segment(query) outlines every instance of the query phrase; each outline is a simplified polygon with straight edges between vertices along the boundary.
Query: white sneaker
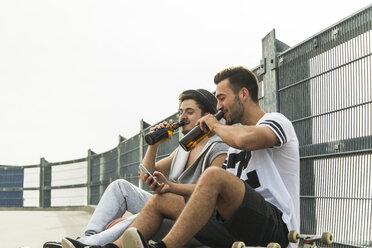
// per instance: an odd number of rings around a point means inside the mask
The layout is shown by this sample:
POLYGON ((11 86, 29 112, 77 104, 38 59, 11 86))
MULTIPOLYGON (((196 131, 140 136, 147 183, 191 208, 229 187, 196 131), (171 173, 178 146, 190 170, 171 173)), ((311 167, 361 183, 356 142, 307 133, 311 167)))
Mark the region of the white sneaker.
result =
POLYGON ((87 245, 86 245, 78 241, 68 238, 63 238, 61 244, 62 244, 62 248, 87 248, 92 247, 87 245))
POLYGON ((122 239, 122 247, 125 248, 149 248, 149 246, 145 240, 142 235, 136 228, 132 227, 129 227, 124 233, 122 239))

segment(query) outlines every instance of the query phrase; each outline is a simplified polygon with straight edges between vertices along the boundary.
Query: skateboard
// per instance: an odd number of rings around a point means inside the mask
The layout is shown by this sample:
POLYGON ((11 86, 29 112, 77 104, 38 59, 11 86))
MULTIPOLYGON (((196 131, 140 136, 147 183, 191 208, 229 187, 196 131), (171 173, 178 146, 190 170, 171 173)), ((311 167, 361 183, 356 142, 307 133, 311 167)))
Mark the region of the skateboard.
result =
POLYGON ((303 248, 315 248, 317 247, 315 241, 321 240, 321 243, 328 245, 332 244, 333 240, 333 235, 329 232, 323 232, 322 235, 315 235, 301 234, 297 231, 290 231, 288 235, 288 240, 291 242, 296 243, 300 240, 303 240, 304 244, 303 243, 303 248))
MULTIPOLYGON (((233 243, 232 248, 265 248, 265 247, 259 246, 246 246, 244 242, 240 241, 237 241, 233 243)), ((277 243, 269 243, 266 247, 266 248, 281 248, 281 246, 277 243)))

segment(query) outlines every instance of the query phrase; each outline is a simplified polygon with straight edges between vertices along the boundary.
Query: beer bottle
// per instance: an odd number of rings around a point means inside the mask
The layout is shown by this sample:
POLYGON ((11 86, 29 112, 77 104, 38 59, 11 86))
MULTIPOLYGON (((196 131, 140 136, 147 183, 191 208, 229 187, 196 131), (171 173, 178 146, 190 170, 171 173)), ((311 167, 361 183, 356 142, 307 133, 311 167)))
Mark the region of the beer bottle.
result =
POLYGON ((173 134, 174 131, 185 124, 183 121, 178 121, 180 122, 170 123, 172 124, 167 124, 164 128, 155 130, 150 132, 145 135, 145 140, 148 145, 152 145, 160 141, 160 140, 164 139, 173 134))
MULTIPOLYGON (((180 145, 184 150, 189 151, 197 144, 203 139, 210 134, 210 131, 206 132, 203 132, 200 127, 199 125, 198 125, 188 132, 179 142, 180 145)), ((215 114, 214 115, 217 120, 219 120, 223 117, 224 113, 221 109, 220 111, 219 111, 215 114)))

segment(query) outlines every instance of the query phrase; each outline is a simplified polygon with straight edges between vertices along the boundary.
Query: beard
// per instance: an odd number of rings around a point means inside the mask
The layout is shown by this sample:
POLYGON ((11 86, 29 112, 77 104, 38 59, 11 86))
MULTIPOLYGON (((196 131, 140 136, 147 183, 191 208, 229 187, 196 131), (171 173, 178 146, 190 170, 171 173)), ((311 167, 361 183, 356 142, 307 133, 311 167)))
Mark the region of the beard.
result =
POLYGON ((183 127, 181 131, 183 135, 185 135, 192 130, 188 128, 186 129, 183 127))
POLYGON ((236 124, 241 122, 241 118, 243 117, 244 113, 244 106, 243 104, 237 95, 236 95, 233 103, 229 109, 230 115, 228 119, 226 122, 227 125, 231 125, 236 124))

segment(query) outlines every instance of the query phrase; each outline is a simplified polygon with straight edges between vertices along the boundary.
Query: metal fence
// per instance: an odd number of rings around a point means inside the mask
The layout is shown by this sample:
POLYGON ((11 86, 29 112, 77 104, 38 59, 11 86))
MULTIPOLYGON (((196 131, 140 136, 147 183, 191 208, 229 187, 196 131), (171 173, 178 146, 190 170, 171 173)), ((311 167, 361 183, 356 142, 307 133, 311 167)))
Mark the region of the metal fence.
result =
POLYGON ((278 59, 278 109, 292 121, 299 139, 301 162, 301 227, 303 232, 310 233, 319 233, 326 229, 332 231, 337 245, 346 244, 352 246, 370 246, 372 238, 372 170, 371 165, 372 155, 372 7, 370 6, 347 18, 298 45, 279 54, 278 59))
MULTIPOLYGON (((144 135, 150 130, 150 125, 141 120, 141 132, 128 140, 120 136, 118 146, 104 153, 97 154, 89 149, 87 157, 74 160, 59 162, 49 162, 41 157, 40 164, 23 166, 0 166, 0 206, 7 207, 12 206, 35 207, 96 205, 108 185, 113 181, 119 178, 124 178, 128 181, 146 190, 150 190, 147 185, 142 183, 139 179, 139 175, 138 166, 144 155, 148 146, 144 141, 144 135)), ((179 130, 174 131, 175 138, 160 147, 157 156, 157 160, 161 159, 169 155, 178 145, 179 130)), ((177 119, 177 112, 163 120, 177 119)))
MULTIPOLYGON (((293 122, 300 144, 301 220, 301 233, 320 233, 327 230, 334 234, 334 247, 368 247, 372 246, 372 120, 372 4, 358 12, 308 39, 293 48, 276 39, 274 30, 262 39, 263 58, 258 66, 253 69, 259 80, 260 87, 259 102, 266 112, 278 111, 284 114, 293 122)), ((141 132, 128 140, 120 136, 118 147, 98 155, 89 150, 86 158, 56 163, 50 163, 43 158, 38 165, 10 167, 6 166, 0 167, 0 204, 31 206, 65 206, 97 204, 108 184, 118 178, 123 178, 138 186, 148 188, 139 182, 138 166, 147 148, 144 137, 150 125, 141 120, 141 132), (20 194, 23 199, 19 202, 20 194)), ((178 139, 174 138, 171 142, 161 146, 157 158, 160 159, 170 154, 178 145, 178 139)), ((177 118, 176 113, 164 120, 177 118)))

